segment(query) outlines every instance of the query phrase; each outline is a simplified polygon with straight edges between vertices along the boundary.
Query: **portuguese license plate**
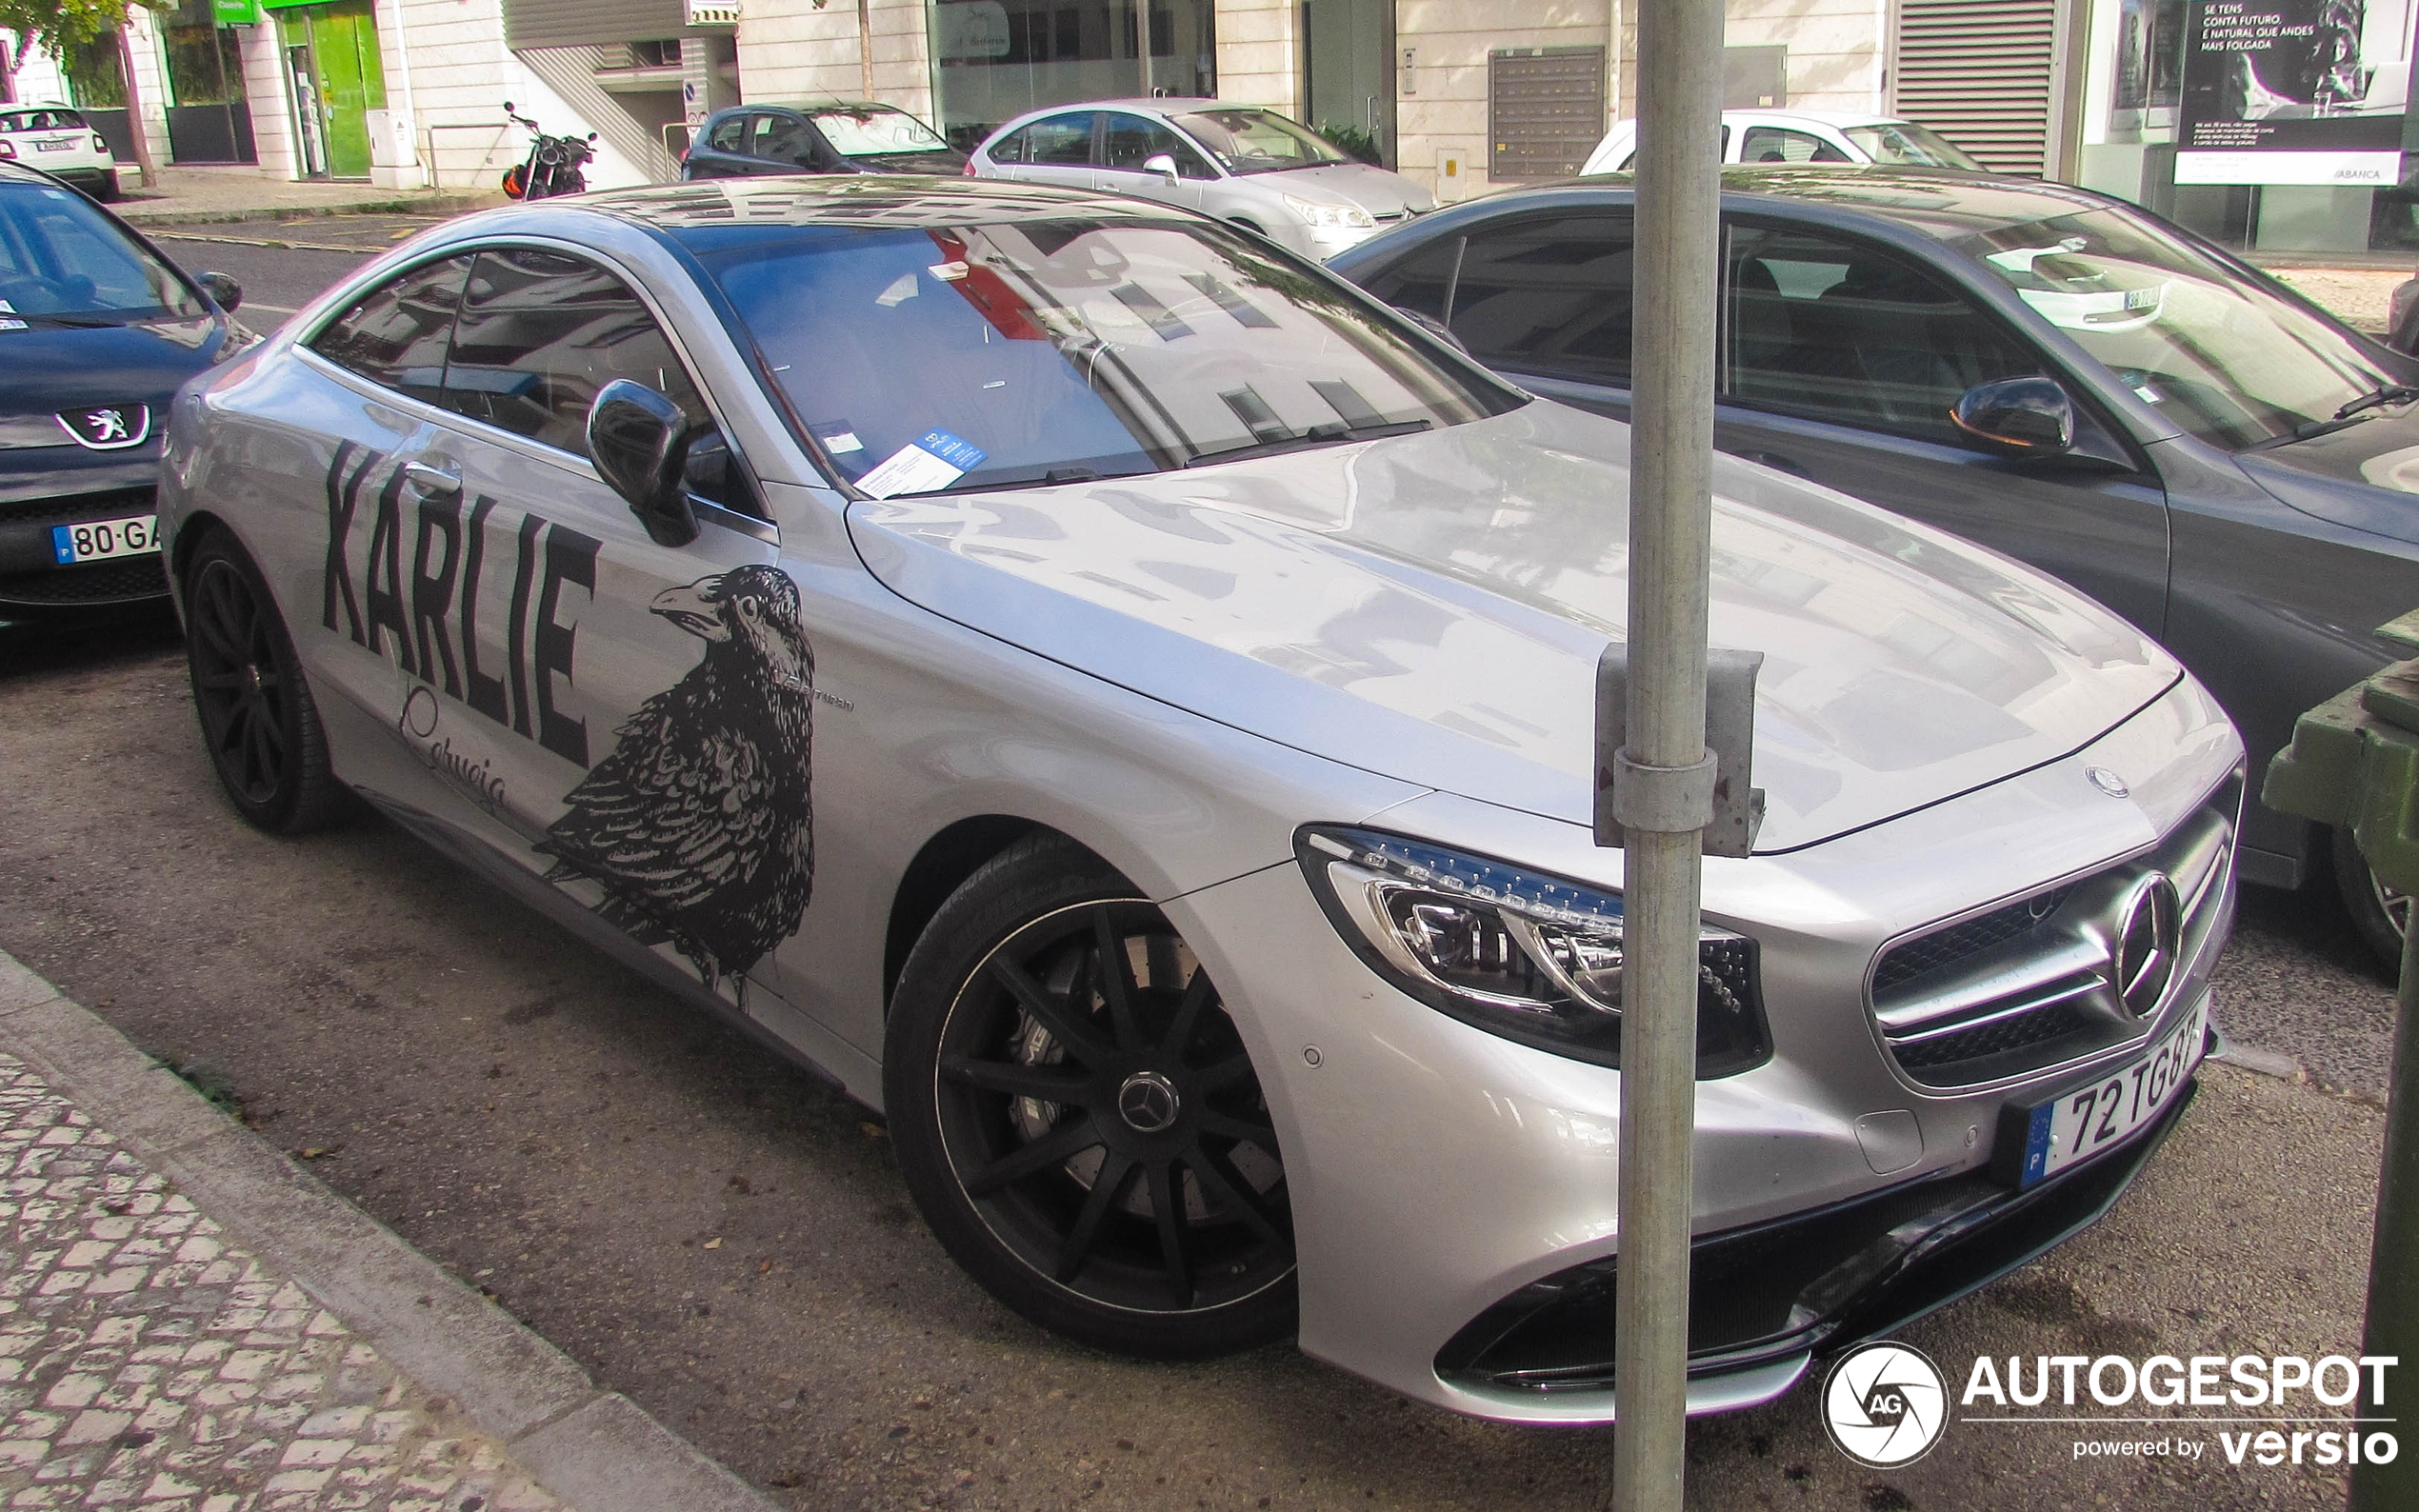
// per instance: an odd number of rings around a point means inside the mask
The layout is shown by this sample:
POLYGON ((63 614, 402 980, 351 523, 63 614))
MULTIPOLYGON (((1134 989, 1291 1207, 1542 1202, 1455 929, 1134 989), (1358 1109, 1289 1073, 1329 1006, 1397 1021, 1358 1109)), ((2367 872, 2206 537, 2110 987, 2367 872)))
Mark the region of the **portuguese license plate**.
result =
POLYGON ((2012 1104, 2003 1116, 2003 1144, 2010 1134, 2022 1140, 2022 1158, 2015 1184, 2024 1189, 2119 1144, 2171 1105, 2203 1055, 2209 1010, 2209 995, 2204 992, 2189 1013, 2137 1059, 2085 1084, 2031 1105, 2012 1104))
POLYGON ((76 144, 77 139, 73 136, 38 140, 35 144, 37 150, 43 151, 65 150, 72 149, 76 144))
POLYGON ((111 520, 55 526, 52 529, 55 565, 68 566, 90 561, 157 552, 160 548, 155 532, 155 515, 143 515, 111 520))

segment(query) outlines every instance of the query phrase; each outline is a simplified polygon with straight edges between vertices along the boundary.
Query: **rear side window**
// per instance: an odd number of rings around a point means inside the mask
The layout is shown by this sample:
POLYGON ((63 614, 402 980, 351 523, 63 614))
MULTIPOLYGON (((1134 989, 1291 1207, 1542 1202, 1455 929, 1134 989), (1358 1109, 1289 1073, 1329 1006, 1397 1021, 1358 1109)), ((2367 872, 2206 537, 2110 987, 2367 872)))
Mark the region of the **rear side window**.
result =
POLYGON ((585 458, 587 416, 598 391, 616 379, 630 379, 669 395, 693 421, 706 419, 709 412, 658 325, 633 292, 614 275, 580 259, 524 248, 481 251, 463 294, 442 403, 459 413, 585 458))
POLYGON ((707 145, 716 150, 736 153, 745 150, 745 140, 749 120, 746 114, 735 114, 719 121, 707 138, 707 145))
POLYGON ((1090 166, 1093 112, 1082 112, 1050 118, 1027 127, 1021 134, 1026 140, 1026 155, 1018 160, 1037 165, 1075 167, 1090 166))
POLYGON ((1469 236, 1452 294, 1448 325, 1474 355, 1490 367, 1625 387, 1629 383, 1633 289, 1633 238, 1629 217, 1589 213, 1523 218, 1474 231, 1469 236))
POLYGON ((466 255, 423 265, 388 281, 339 316, 310 344, 320 355, 371 381, 430 403, 441 403, 447 343, 472 259, 466 255))
POLYGON ((1448 322, 1454 291, 1455 276, 1463 253, 1464 238, 1442 235, 1365 282, 1369 292, 1385 304, 1423 314, 1441 323, 1448 322))

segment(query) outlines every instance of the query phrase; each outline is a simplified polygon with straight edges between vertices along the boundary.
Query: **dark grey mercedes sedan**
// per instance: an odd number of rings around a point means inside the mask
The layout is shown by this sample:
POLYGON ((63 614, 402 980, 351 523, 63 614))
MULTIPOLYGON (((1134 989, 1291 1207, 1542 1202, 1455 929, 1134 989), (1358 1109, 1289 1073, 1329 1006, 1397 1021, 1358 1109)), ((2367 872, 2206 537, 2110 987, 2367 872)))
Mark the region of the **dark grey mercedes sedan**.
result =
MULTIPOLYGON (((2085 590, 2166 644, 2209 686, 2237 723, 2257 772, 2289 738, 2294 718, 2394 658, 2372 628, 2419 602, 2419 361, 2379 345, 2225 251, 2128 203, 2067 186, 1932 169, 1806 165, 1727 173, 1716 445, 1728 452, 1839 489, 2029 562, 2085 590)), ((1627 419, 1632 318, 1632 188, 1623 174, 1493 195, 1439 212, 1350 249, 1329 265, 1388 302, 1443 326, 1476 357, 1535 392, 1627 419)), ((2240 863, 2244 880, 2291 887, 2332 868, 2353 919, 2380 953, 2396 960, 2409 901, 2375 882, 2349 841, 2255 805, 2245 814, 2240 863)), ((1885 631, 1913 644, 1938 632, 1907 616, 1885 631)))

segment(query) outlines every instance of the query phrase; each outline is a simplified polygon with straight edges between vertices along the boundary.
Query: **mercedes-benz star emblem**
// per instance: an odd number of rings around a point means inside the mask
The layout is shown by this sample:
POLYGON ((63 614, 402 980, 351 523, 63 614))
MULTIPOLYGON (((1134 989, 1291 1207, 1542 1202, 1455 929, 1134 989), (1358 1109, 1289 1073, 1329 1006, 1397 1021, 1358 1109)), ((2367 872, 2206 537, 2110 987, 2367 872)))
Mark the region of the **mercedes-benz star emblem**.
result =
POLYGON ((2096 788, 2108 796, 2121 799, 2129 796, 2129 786, 2117 773, 2104 766, 2090 766, 2085 768, 2085 776, 2096 788))
POLYGON ((2127 1009, 2139 1019, 2152 1014, 2164 999, 2176 969, 2180 940, 2180 905, 2174 885, 2166 875, 2152 871, 2136 882, 2124 900, 2115 955, 2115 985, 2127 1009))
POLYGON ((1127 1124, 1138 1132, 1151 1134, 1164 1131, 1175 1122, 1179 1107, 1178 1094, 1168 1079, 1157 1072, 1144 1071, 1130 1076, 1120 1087, 1117 1100, 1119 1113, 1127 1124))
POLYGON ((1826 1378, 1822 1400, 1823 1419, 1834 1445, 1847 1457, 1869 1468, 1894 1468, 1919 1460, 1936 1444, 1946 1426, 1947 1386, 1939 1371, 1922 1352, 1896 1343, 1879 1342, 1852 1350, 1835 1363, 1826 1378))
POLYGON ((139 404, 95 406, 58 411, 55 418, 76 442, 90 449, 121 449, 137 446, 148 438, 150 418, 148 406, 139 404))

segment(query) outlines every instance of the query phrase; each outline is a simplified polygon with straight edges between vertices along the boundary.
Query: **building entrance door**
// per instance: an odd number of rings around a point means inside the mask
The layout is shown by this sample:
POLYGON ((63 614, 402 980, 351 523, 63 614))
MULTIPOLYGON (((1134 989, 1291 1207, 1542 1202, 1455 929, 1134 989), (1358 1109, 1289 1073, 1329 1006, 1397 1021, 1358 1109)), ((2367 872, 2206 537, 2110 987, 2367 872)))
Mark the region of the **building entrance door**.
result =
POLYGON ((340 0, 334 4, 301 6, 279 10, 281 36, 288 61, 294 108, 298 164, 304 178, 368 179, 370 161, 367 110, 386 109, 383 71, 370 0, 340 0))
POLYGON ((1395 0, 1302 0, 1306 124, 1321 130, 1343 126, 1367 134, 1387 167, 1395 167, 1395 0))

